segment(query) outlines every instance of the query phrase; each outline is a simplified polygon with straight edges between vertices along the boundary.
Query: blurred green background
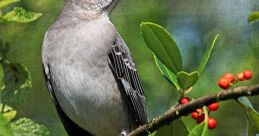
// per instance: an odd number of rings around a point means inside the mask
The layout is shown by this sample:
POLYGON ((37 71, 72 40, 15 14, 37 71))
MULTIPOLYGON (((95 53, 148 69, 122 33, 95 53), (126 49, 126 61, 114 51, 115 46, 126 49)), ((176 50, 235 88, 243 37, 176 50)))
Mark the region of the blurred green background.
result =
MULTIPOLYGON (((176 103, 179 98, 175 88, 173 87, 164 79, 155 65, 151 52, 146 46, 140 32, 139 24, 143 21, 149 21, 157 23, 167 28, 174 37, 179 45, 183 55, 185 70, 189 71, 193 70, 197 67, 209 40, 212 35, 218 33, 220 34, 220 41, 213 53, 210 61, 204 73, 189 96, 195 98, 218 91, 217 80, 224 72, 230 72, 237 73, 245 69, 250 69, 255 73, 252 81, 242 83, 239 85, 246 85, 258 83, 259 75, 259 23, 248 24, 247 19, 248 15, 253 11, 259 10, 259 2, 255 0, 187 0, 183 1, 175 0, 121 0, 112 14, 111 20, 115 25, 129 47, 137 66, 144 88, 147 99, 148 112, 149 120, 168 109, 171 105, 176 103)), ((42 17, 34 23, 26 24, 0 24, 0 38, 9 42, 11 46, 10 59, 14 61, 23 63, 30 69, 32 76, 33 88, 26 101, 14 106, 18 112, 18 117, 28 117, 47 126, 50 130, 52 136, 66 136, 65 132, 59 120, 45 85, 42 72, 40 52, 42 40, 47 29, 55 20, 59 12, 63 2, 62 0, 23 0, 14 6, 21 6, 29 10, 43 13, 42 17)), ((211 115, 218 119, 218 127, 209 133, 213 136, 246 136, 246 119, 245 112, 233 101, 221 103, 220 109, 211 115)), ((259 105, 258 97, 249 97, 258 111, 259 105)), ((195 122, 188 117, 185 120, 189 128, 195 127, 195 122)))

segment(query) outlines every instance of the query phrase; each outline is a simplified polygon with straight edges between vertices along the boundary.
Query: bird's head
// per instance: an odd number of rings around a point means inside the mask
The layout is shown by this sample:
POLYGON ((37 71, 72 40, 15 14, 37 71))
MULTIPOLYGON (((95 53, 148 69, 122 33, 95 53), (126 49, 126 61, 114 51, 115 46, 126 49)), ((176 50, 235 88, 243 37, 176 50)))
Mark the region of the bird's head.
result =
POLYGON ((118 0, 65 0, 66 2, 70 2, 68 3, 75 5, 73 6, 77 6, 83 9, 94 12, 105 12, 105 11, 109 13, 110 13, 116 4, 117 4, 118 0))

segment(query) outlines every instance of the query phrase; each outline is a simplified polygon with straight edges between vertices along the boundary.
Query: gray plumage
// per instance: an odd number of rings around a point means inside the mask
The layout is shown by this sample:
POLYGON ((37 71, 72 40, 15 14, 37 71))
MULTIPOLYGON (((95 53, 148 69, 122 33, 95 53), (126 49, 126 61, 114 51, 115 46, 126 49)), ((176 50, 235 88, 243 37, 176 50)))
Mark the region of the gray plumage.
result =
POLYGON ((124 133, 128 133, 137 127, 147 122, 145 106, 145 98, 143 93, 142 86, 137 73, 136 68, 126 45, 110 21, 108 16, 118 0, 65 0, 64 6, 57 20, 48 31, 45 36, 42 48, 42 60, 47 83, 49 90, 58 113, 69 135, 74 136, 92 135, 101 136, 115 136, 124 133))

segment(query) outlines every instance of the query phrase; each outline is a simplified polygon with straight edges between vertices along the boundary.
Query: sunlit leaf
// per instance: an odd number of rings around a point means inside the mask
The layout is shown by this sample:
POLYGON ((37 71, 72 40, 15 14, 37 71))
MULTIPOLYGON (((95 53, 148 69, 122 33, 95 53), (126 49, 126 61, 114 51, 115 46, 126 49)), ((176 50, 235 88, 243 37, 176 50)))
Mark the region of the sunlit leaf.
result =
POLYGON ((197 72, 201 75, 205 68, 207 64, 213 50, 215 46, 219 36, 219 34, 218 34, 214 36, 209 43, 209 45, 208 45, 204 54, 204 56, 203 56, 197 71, 199 71, 197 72))
POLYGON ((20 119, 12 123, 11 124, 11 128, 12 128, 15 135, 16 136, 49 136, 50 134, 49 130, 44 126, 40 124, 36 123, 31 120, 26 118, 21 118, 23 119, 20 119))
POLYGON ((158 25, 153 23, 146 22, 141 24, 141 28, 142 34, 147 45, 159 59, 164 64, 175 74, 182 70, 182 57, 179 49, 174 39, 171 37, 169 32, 167 31, 162 27, 158 25))
POLYGON ((12 130, 11 129, 8 123, 1 113, 0 114, 0 136, 13 136, 12 130))
POLYGON ((1 111, 4 118, 7 122, 9 122, 16 117, 17 111, 15 110, 11 107, 7 105, 2 105, 4 104, 0 103, 0 111, 1 111))
POLYGON ((187 72, 182 71, 178 73, 177 76, 177 80, 182 89, 186 90, 193 86, 197 81, 199 78, 199 73, 196 71, 191 73, 187 73, 187 72))
POLYGON ((169 125, 168 126, 164 126, 158 130, 157 131, 156 136, 187 136, 189 133, 186 126, 185 125, 182 121, 181 119, 178 119, 174 121, 169 125))
POLYGON ((19 2, 21 0, 0 0, 0 9, 4 8, 9 5, 13 3, 19 2))
POLYGON ((246 111, 248 122, 248 132, 249 136, 256 136, 254 135, 259 134, 259 113, 253 109, 253 107, 249 100, 250 99, 248 99, 244 97, 242 99, 238 99, 238 103, 242 106, 240 107, 243 107, 246 111))
POLYGON ((157 131, 154 132, 148 135, 149 136, 156 136, 156 133, 157 131))
POLYGON ((18 63, 8 63, 3 66, 4 70, 4 76, 3 80, 4 84, 2 88, 2 97, 1 95, 2 102, 10 105, 19 104, 25 97, 28 93, 32 86, 31 83, 31 77, 30 73, 27 68, 23 65, 18 63))
POLYGON ((248 20, 249 23, 257 21, 259 21, 259 11, 254 11, 256 12, 253 12, 249 15, 248 20))
POLYGON ((13 10, 7 13, 1 17, 1 19, 7 22, 20 23, 26 23, 34 21, 39 18, 42 14, 40 13, 33 12, 27 11, 24 9, 19 7, 15 7, 13 10))
POLYGON ((157 66, 164 77, 178 89, 176 90, 180 90, 180 87, 177 81, 177 76, 162 63, 154 54, 154 58, 157 66))

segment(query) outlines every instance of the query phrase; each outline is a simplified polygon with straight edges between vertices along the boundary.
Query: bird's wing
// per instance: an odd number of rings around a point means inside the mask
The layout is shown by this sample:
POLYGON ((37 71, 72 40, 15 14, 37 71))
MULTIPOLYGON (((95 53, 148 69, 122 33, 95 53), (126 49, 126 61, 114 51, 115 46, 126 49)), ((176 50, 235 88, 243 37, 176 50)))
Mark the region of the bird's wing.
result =
POLYGON ((69 136, 92 136, 91 134, 79 126, 70 119, 64 112, 58 102, 53 89, 51 77, 51 72, 48 64, 43 64, 44 72, 43 72, 44 74, 48 89, 50 93, 52 100, 54 103, 58 114, 69 136))
POLYGON ((146 123, 147 121, 146 108, 145 99, 141 83, 134 63, 128 48, 118 33, 115 38, 115 40, 111 48, 108 53, 108 58, 109 64, 114 74, 116 80, 120 89, 128 102, 128 105, 132 114, 133 114, 137 124, 142 125, 146 123))

